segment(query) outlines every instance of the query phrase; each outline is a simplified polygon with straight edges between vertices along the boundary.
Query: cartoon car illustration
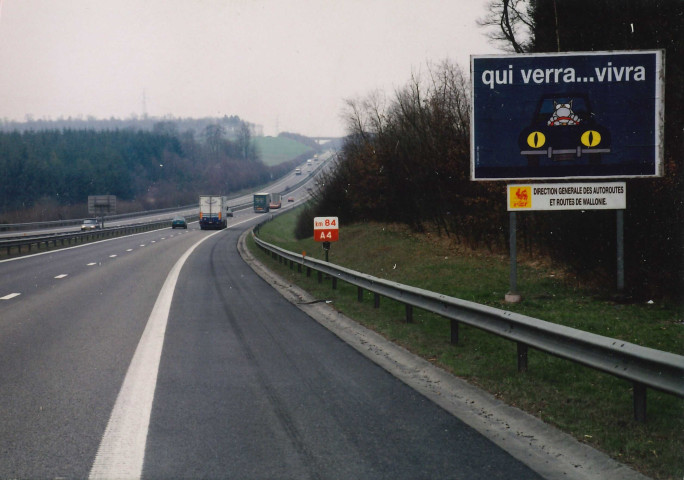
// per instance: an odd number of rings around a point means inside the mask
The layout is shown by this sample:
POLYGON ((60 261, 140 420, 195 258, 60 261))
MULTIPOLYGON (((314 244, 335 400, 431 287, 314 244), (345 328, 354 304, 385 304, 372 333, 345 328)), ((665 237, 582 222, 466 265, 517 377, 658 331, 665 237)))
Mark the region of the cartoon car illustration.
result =
POLYGON ((611 139, 609 130, 595 121, 588 95, 581 93, 543 94, 538 103, 530 125, 522 130, 518 139, 521 155, 526 156, 529 166, 538 166, 542 157, 557 162, 574 161, 585 158, 589 164, 600 164, 602 154, 610 153, 611 139))

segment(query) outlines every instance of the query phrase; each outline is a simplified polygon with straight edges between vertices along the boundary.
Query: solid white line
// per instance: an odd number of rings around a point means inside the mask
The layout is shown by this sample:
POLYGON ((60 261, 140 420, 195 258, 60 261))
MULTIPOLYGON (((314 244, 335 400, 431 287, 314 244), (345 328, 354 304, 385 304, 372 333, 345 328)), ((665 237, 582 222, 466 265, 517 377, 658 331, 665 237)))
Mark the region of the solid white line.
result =
POLYGON ((123 478, 128 479, 141 478, 147 434, 167 321, 175 286, 181 269, 187 259, 197 246, 212 236, 221 232, 221 230, 198 241, 183 254, 172 268, 162 287, 135 352, 118 396, 96 456, 90 475, 91 479, 101 479, 123 478))
POLYGON ((9 300, 22 294, 19 293, 13 293, 0 297, 0 300, 9 300))
MULTIPOLYGON (((161 289, 135 352, 116 401, 89 475, 89 479, 137 479, 141 477, 147 436, 162 349, 172 298, 181 268, 194 249, 207 239, 226 230, 220 230, 203 238, 192 246, 183 254, 172 268, 161 289)), ((231 225, 236 226, 249 220, 231 225)))

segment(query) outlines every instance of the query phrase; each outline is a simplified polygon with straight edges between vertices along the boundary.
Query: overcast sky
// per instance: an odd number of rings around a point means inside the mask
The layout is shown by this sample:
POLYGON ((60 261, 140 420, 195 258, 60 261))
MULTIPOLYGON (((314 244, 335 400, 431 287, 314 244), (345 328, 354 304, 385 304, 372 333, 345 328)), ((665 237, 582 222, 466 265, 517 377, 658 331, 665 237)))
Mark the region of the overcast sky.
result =
POLYGON ((425 71, 427 64, 449 59, 468 71, 470 54, 500 53, 486 41, 485 31, 475 23, 485 15, 487 0, 0 0, 0 118, 15 120, 85 116, 126 118, 135 115, 190 117, 237 115, 249 122, 262 125, 267 136, 284 130, 309 136, 344 135, 344 125, 340 117, 346 99, 361 98, 378 89, 390 95, 408 82, 413 72, 425 71))

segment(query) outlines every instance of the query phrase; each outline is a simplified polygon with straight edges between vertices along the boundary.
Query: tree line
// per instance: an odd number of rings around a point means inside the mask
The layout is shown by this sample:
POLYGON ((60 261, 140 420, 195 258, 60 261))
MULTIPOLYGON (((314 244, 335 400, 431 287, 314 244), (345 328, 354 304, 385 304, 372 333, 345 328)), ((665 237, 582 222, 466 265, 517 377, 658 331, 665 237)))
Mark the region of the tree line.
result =
MULTIPOLYGON (((508 246, 508 220, 503 182, 470 182, 470 90, 468 78, 458 65, 447 61, 431 65, 423 75, 415 75, 391 96, 378 91, 346 103, 347 136, 340 152, 336 170, 323 181, 324 186, 315 193, 315 204, 300 216, 297 233, 300 238, 311 235, 312 216, 336 214, 345 223, 370 220, 405 223, 417 231, 431 227, 467 245, 505 251, 508 246)), ((505 45, 508 51, 535 53, 540 52, 655 49, 666 50, 666 88, 664 164, 665 175, 661 178, 627 180, 628 204, 625 214, 625 268, 627 288, 634 298, 676 297, 681 300, 684 290, 682 270, 684 254, 684 174, 682 166, 682 127, 684 64, 684 3, 672 0, 649 0, 629 2, 617 9, 611 0, 577 0, 570 2, 495 0, 489 15, 480 22, 495 42, 505 45)), ((547 256, 571 267, 582 281, 615 286, 616 254, 616 224, 614 211, 529 212, 518 216, 518 241, 523 251, 532 256, 547 256)))
MULTIPOLYGON (((243 122, 238 128, 229 130, 219 122, 207 125, 199 134, 191 130, 179 132, 176 124, 166 121, 157 123, 151 130, 121 129, 109 130, 77 129, 53 129, 0 132, 0 221, 21 221, 22 216, 37 205, 50 205, 50 212, 71 212, 77 216, 85 216, 88 195, 117 195, 120 205, 130 203, 141 209, 158 208, 194 203, 200 193, 225 194, 264 184, 292 169, 293 161, 273 167, 264 165, 254 145, 249 125, 243 122)), ((30 217, 30 221, 54 219, 30 217)))

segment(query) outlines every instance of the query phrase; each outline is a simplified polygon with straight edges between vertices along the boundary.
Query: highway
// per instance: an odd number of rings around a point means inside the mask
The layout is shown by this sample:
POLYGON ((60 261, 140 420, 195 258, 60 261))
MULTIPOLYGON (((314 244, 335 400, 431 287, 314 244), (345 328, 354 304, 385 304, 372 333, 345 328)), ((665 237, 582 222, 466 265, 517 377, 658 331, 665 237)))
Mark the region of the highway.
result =
POLYGON ((194 222, 187 231, 165 229, 0 262, 0 478, 187 478, 292 479, 540 478, 536 473, 356 351, 290 303, 253 272, 237 252, 239 234, 262 218, 246 210, 237 212, 225 231, 200 231, 194 222))
MULTIPOLYGON (((277 193, 289 190, 305 179, 313 179, 330 166, 329 160, 333 157, 333 152, 328 151, 320 155, 320 160, 311 165, 303 162, 300 166, 303 175, 296 175, 294 169, 288 174, 268 185, 263 187, 264 191, 277 193)), ((170 219, 177 214, 188 216, 197 213, 197 209, 193 207, 192 209, 185 208, 163 213, 143 213, 132 217, 105 220, 105 227, 115 227, 144 222, 151 222, 170 219)), ((80 231, 80 225, 43 227, 36 223, 36 227, 30 227, 19 230, 0 231, 0 239, 7 239, 12 237, 76 232, 80 231)), ((252 200, 252 193, 238 195, 229 199, 229 206, 236 206, 250 204, 252 200)), ((299 189, 299 196, 307 195, 304 189, 299 189)), ((204 194, 214 194, 214 192, 204 192, 204 194)))

